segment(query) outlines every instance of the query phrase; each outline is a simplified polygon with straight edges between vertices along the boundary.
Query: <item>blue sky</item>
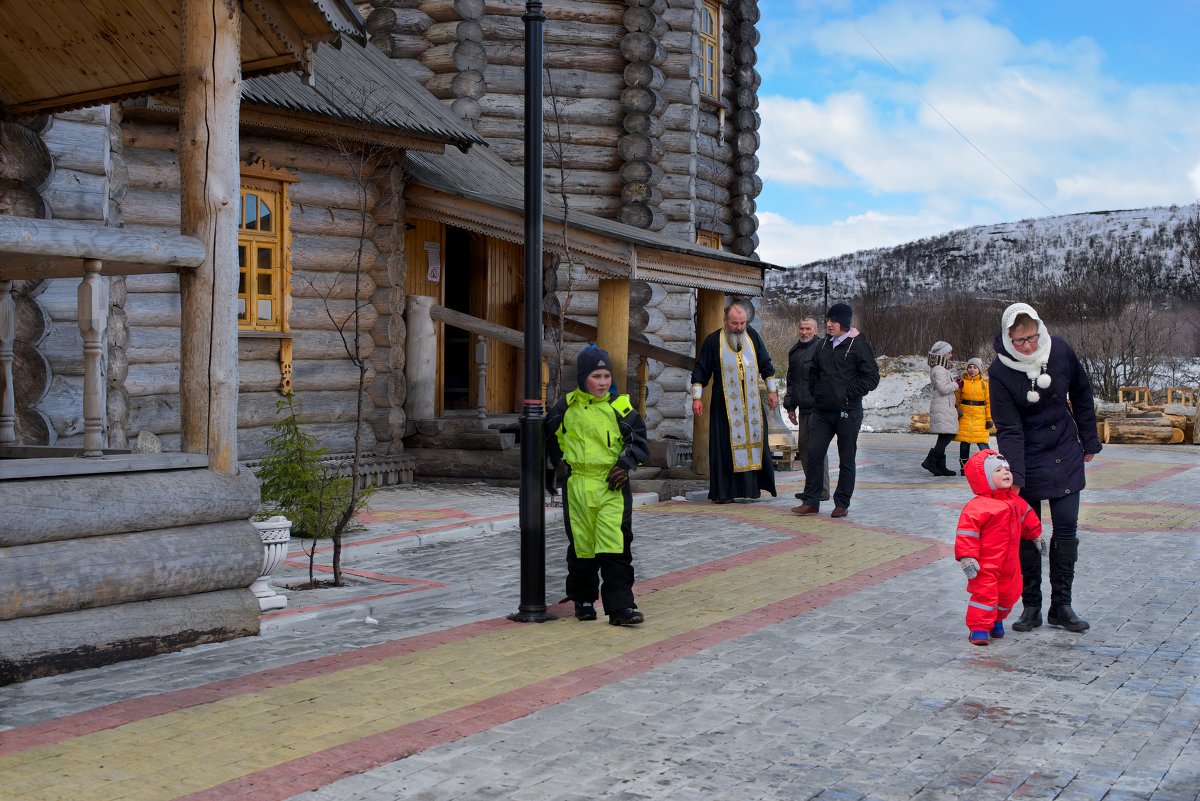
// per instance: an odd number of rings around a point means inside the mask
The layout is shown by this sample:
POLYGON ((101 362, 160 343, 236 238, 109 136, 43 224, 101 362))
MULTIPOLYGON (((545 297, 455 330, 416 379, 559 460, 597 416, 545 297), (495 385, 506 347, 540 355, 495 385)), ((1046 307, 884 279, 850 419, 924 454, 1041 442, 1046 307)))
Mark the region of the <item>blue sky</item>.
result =
POLYGON ((758 200, 761 258, 789 266, 866 248, 896 244, 963 227, 1059 214, 1197 202, 1200 196, 1200 0, 1014 0, 1010 2, 959 0, 761 0, 759 63, 763 193, 758 200))

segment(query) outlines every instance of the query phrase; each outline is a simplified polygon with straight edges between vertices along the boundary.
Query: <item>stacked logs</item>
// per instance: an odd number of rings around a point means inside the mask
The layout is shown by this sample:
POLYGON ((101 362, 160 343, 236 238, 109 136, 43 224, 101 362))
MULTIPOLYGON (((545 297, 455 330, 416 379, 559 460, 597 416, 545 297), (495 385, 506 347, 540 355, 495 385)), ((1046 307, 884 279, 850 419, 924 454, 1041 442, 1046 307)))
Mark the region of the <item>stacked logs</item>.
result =
POLYGON ((1097 410, 1098 436, 1104 444, 1172 444, 1189 443, 1198 444, 1196 426, 1196 407, 1179 404, 1156 406, 1147 404, 1099 403, 1097 410))
POLYGON ((452 110, 473 124, 481 117, 480 100, 486 92, 485 70, 488 57, 483 42, 484 0, 411 0, 407 2, 386 5, 378 4, 367 18, 367 29, 371 43, 400 63, 407 72, 441 100, 448 101, 452 110))
POLYGON ((667 104, 662 92, 666 79, 661 67, 666 59, 666 51, 660 41, 668 26, 661 15, 665 0, 626 0, 627 7, 623 20, 626 33, 621 39, 620 50, 627 63, 623 75, 625 87, 621 95, 621 106, 624 113, 623 125, 626 132, 618 142, 618 152, 623 163, 620 171, 622 204, 617 218, 623 223, 653 231, 662 230, 666 223, 662 208, 662 193, 658 186, 664 173, 659 164, 664 155, 662 114, 667 104))
POLYGON ((732 117, 734 136, 732 144, 734 158, 732 165, 735 177, 730 188, 730 202, 733 215, 733 239, 729 250, 743 256, 753 256, 759 244, 755 199, 763 189, 762 180, 757 174, 759 163, 756 153, 761 143, 759 128, 762 120, 757 112, 758 94, 761 78, 756 69, 756 48, 760 38, 756 26, 760 13, 757 2, 750 0, 741 0, 730 4, 733 22, 732 35, 733 75, 735 105, 732 117))

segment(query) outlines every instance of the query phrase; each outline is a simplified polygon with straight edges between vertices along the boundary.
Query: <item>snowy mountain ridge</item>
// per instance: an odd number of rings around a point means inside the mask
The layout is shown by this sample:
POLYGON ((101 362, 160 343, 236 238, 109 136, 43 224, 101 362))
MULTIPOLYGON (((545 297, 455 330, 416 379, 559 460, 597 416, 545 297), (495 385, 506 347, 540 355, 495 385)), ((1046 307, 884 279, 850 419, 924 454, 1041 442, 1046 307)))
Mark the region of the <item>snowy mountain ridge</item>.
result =
POLYGON ((1121 258, 1153 278, 1153 283, 1173 294, 1181 268, 1180 247, 1176 237, 1182 222, 1200 215, 1200 203, 1181 206, 1091 212, 972 227, 885 248, 866 250, 796 266, 767 275, 767 296, 775 300, 812 301, 821 299, 825 276, 829 276, 829 297, 846 298, 885 288, 894 298, 912 298, 951 290, 983 295, 1012 293, 1054 277, 1090 261, 1094 264, 1121 258))

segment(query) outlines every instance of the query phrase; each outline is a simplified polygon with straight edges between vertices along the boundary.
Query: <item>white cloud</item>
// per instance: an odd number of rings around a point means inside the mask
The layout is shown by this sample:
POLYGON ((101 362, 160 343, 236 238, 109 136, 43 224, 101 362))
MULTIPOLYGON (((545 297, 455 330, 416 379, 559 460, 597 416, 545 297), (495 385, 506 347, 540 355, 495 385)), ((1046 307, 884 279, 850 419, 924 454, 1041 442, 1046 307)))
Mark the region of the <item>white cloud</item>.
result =
POLYGON ((806 98, 786 97, 766 86, 761 101, 762 126, 761 175, 773 185, 771 208, 760 207, 760 252, 767 261, 798 263, 859 248, 897 243, 962 226, 1057 213, 1193 202, 1200 194, 1200 89, 1194 84, 1127 85, 1103 74, 1104 52, 1092 39, 1081 38, 1062 44, 1023 41, 981 15, 982 3, 943 4, 894 2, 850 23, 827 23, 794 35, 793 46, 816 48, 844 79, 823 95, 806 98), (824 226, 804 224, 815 213, 799 204, 825 192, 840 204, 842 219, 824 226), (897 215, 855 210, 847 199, 853 190, 862 192, 862 209, 911 205, 917 212, 897 215), (883 64, 859 31, 866 35, 902 75, 883 64), (779 187, 801 189, 792 206, 779 187))
POLYGON ((772 212, 759 213, 759 234, 761 242, 758 254, 766 262, 783 266, 802 264, 863 249, 899 244, 947 230, 947 219, 929 211, 909 216, 889 215, 875 211, 869 211, 826 225, 804 225, 772 212))

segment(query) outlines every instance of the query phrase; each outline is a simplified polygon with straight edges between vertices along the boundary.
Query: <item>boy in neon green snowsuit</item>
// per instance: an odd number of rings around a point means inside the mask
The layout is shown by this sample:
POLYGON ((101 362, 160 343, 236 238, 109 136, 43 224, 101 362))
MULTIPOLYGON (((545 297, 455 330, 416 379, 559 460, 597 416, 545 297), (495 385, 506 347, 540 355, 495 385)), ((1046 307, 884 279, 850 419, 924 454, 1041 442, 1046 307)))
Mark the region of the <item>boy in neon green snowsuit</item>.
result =
POLYGON ((580 620, 596 620, 595 599, 600 596, 611 625, 634 625, 644 622, 644 615, 637 609, 632 590, 634 578, 631 550, 632 533, 631 526, 632 495, 627 475, 648 457, 645 423, 625 395, 611 396, 610 355, 602 349, 590 346, 582 351, 576 363, 578 387, 556 403, 545 420, 547 458, 552 466, 563 460, 569 468, 563 495, 564 519, 568 539, 566 593, 575 603, 575 617, 580 620))

